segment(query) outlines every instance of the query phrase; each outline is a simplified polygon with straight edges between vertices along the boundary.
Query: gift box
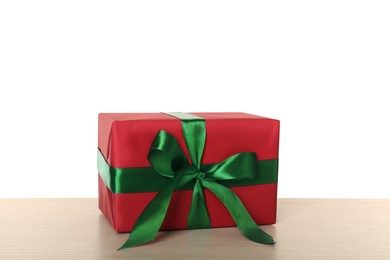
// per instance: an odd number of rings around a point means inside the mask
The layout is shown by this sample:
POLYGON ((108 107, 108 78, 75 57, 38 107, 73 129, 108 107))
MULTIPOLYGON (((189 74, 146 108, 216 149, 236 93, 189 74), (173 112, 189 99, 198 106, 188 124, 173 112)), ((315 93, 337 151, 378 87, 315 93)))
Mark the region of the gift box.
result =
POLYGON ((241 212, 245 210, 257 225, 275 224, 276 218, 279 130, 279 120, 243 113, 100 113, 98 124, 98 164, 99 208, 117 232, 131 232, 136 225, 146 226, 153 222, 163 222, 154 227, 160 230, 225 227, 240 225, 241 212), (159 220, 150 220, 159 214, 159 220))

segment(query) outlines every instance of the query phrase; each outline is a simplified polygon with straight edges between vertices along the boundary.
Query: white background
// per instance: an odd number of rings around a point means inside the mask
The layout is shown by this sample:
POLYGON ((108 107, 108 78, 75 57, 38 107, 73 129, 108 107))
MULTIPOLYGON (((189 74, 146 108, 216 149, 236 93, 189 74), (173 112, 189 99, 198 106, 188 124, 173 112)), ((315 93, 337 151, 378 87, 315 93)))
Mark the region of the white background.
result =
POLYGON ((388 1, 264 1, 168 1, 1 1, 0 7, 0 197, 97 197, 96 149, 97 143, 97 113, 103 112, 216 111, 241 111, 281 119, 279 197, 343 197, 390 198, 390 122, 389 118, 390 54, 390 5, 388 1))

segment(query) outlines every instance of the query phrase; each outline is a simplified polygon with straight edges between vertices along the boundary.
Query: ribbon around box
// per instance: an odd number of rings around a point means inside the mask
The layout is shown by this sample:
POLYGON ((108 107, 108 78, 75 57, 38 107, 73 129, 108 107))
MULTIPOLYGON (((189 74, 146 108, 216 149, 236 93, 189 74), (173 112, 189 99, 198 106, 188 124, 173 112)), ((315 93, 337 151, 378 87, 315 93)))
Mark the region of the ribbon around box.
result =
MULTIPOLYGON (((143 244, 154 240, 164 220, 173 192, 180 189, 192 187, 193 192, 191 205, 186 228, 205 228, 210 227, 210 221, 206 205, 203 189, 208 189, 225 205, 241 232, 249 239, 255 242, 265 244, 274 244, 273 238, 258 227, 238 197, 228 186, 236 186, 233 182, 243 182, 258 178, 258 163, 263 161, 274 174, 259 182, 276 182, 277 160, 257 161, 255 153, 249 152, 238 153, 229 157, 220 163, 209 165, 202 165, 201 161, 206 139, 206 124, 203 118, 184 113, 165 113, 180 119, 182 124, 182 131, 191 160, 190 164, 175 137, 161 129, 156 135, 149 150, 148 159, 155 174, 144 174, 144 176, 155 176, 160 175, 163 184, 158 193, 146 207, 137 220, 127 240, 118 250, 143 244), (224 186, 224 182, 229 185, 224 186)), ((98 168, 104 182, 111 189, 115 189, 121 186, 112 176, 116 168, 111 168, 104 159, 100 152, 98 152, 98 168)), ((138 173, 147 172, 147 168, 138 168, 138 173)))

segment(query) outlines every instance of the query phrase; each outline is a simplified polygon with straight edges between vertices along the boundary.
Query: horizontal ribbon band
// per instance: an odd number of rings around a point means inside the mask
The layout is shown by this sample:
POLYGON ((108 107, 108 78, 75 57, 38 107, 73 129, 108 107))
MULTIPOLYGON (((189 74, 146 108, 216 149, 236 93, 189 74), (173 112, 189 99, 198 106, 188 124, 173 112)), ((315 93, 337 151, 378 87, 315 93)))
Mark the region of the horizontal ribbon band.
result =
MULTIPOLYGON (((158 173, 151 167, 121 168, 114 168, 109 165, 98 148, 97 154, 98 166, 98 170, 101 177, 106 186, 114 193, 120 194, 121 193, 157 192, 164 188, 171 181, 158 173)), ((222 180, 218 182, 226 187, 246 186, 264 184, 276 183, 278 178, 278 159, 272 159, 270 160, 257 160, 257 174, 254 179, 234 180, 222 180)), ((178 190, 192 190, 194 186, 195 180, 179 188, 178 190)), ((203 165, 204 168, 212 167, 213 163, 207 165, 203 165)))

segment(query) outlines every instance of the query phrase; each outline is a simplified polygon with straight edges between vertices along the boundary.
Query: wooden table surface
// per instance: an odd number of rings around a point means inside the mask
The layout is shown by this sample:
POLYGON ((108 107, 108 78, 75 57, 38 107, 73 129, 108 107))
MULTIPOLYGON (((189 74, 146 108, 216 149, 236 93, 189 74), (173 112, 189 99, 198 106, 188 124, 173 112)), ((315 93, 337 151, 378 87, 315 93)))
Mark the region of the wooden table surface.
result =
POLYGON ((0 259, 52 259, 56 260, 65 259, 174 259, 287 259, 291 260, 350 259, 390 259, 390 200, 346 199, 279 199, 277 224, 270 226, 263 226, 264 230, 273 236, 277 243, 273 246, 257 244, 243 237, 236 228, 225 228, 198 230, 160 232, 156 241, 150 244, 120 251, 115 250, 127 239, 127 234, 117 234, 98 210, 97 199, 0 199, 0 259))

